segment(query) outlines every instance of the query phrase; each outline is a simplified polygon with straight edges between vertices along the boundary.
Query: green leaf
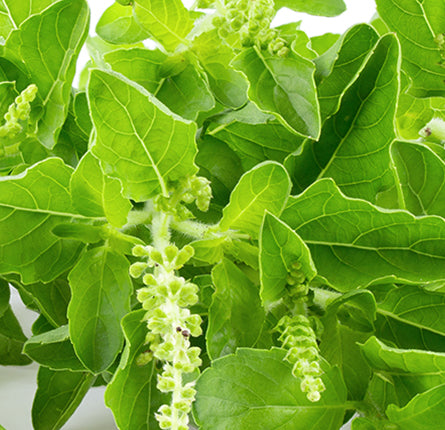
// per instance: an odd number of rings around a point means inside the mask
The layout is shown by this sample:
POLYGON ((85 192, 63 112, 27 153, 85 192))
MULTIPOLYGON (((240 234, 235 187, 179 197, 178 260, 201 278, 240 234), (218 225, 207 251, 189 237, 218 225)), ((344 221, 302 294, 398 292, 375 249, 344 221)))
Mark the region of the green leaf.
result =
POLYGON ((106 217, 109 222, 116 227, 122 227, 127 221, 128 214, 132 207, 131 203, 121 195, 121 190, 122 186, 119 180, 106 176, 101 169, 99 161, 88 151, 81 160, 72 176, 70 184, 70 188, 72 195, 73 204, 80 214, 90 217, 106 217))
POLYGON ((162 79, 161 74, 161 67, 167 57, 164 53, 159 50, 151 50, 144 48, 135 47, 130 49, 124 48, 111 51, 104 55, 104 61, 111 66, 112 70, 122 74, 122 75, 144 87, 148 91, 154 94, 159 87, 162 79))
POLYGON ((210 124, 206 131, 207 134, 215 137, 227 143, 232 150, 241 158, 244 168, 249 169, 261 162, 269 160, 274 160, 282 163, 289 154, 297 149, 301 142, 297 136, 275 121, 273 116, 267 115, 260 111, 251 102, 242 109, 224 114, 218 116, 215 121, 210 124))
POLYGON ((259 241, 260 247, 260 272, 261 288, 260 293, 263 304, 266 308, 274 302, 280 299, 285 295, 287 288, 291 289, 292 287, 287 286, 287 277, 292 268, 292 264, 297 262, 301 264, 301 271, 306 277, 305 282, 309 282, 315 277, 317 272, 311 257, 309 249, 299 236, 288 226, 273 215, 266 211, 260 231, 259 241))
POLYGON ((266 209, 271 213, 278 216, 280 215, 286 204, 290 191, 291 186, 289 176, 283 167, 279 164, 275 162, 265 162, 258 165, 243 175, 233 190, 231 195, 229 204, 223 209, 223 216, 220 223, 220 228, 224 231, 230 229, 236 229, 251 235, 254 239, 258 237, 259 231, 264 213, 266 209))
MULTIPOLYGON (((89 8, 84 0, 61 0, 53 4, 38 15, 33 16, 26 20, 20 25, 19 29, 12 33, 6 44, 6 53, 13 56, 24 63, 29 74, 31 82, 37 85, 39 95, 44 107, 44 112, 38 123, 38 138, 47 148, 52 148, 55 144, 68 112, 68 102, 71 94, 72 82, 74 77, 77 58, 88 32, 89 18, 89 8)), ((23 9, 23 4, 19 7, 23 9)))
POLYGON ((399 45, 394 35, 389 34, 381 39, 353 84, 349 86, 341 100, 341 105, 337 113, 328 119, 324 124, 319 142, 307 140, 301 149, 287 159, 285 164, 290 172, 296 191, 300 192, 317 179, 324 177, 332 177, 346 195, 365 199, 375 204, 378 194, 394 187, 394 175, 392 171, 389 147, 395 137, 394 126, 394 118, 399 90, 398 74, 399 70, 399 45))
POLYGON ((117 44, 132 44, 146 39, 149 37, 149 33, 141 28, 134 18, 132 8, 120 5, 119 3, 115 2, 103 13, 96 26, 96 32, 101 38, 110 43, 117 44))
POLYGON ((442 428, 445 418, 445 385, 440 385, 416 396, 403 408, 399 408, 391 404, 387 410, 387 414, 391 422, 397 424, 399 430, 429 430, 433 428, 442 428))
POLYGON ((247 82, 241 73, 235 70, 231 67, 230 63, 234 57, 234 53, 231 48, 221 41, 216 29, 211 31, 202 33, 193 40, 192 52, 196 55, 201 65, 207 74, 209 84, 217 101, 226 106, 233 108, 239 108, 247 102, 247 82))
POLYGON ((378 35, 372 27, 366 24, 359 24, 348 30, 341 39, 341 45, 336 57, 329 75, 327 76, 318 83, 318 95, 322 120, 327 118, 338 111, 342 97, 349 86, 356 80, 361 68, 365 65, 378 40, 378 35))
POLYGON ((83 364, 94 373, 99 373, 107 368, 112 364, 123 345, 123 336, 120 325, 121 318, 130 311, 130 297, 133 291, 132 283, 129 277, 129 262, 125 257, 115 253, 106 248, 99 247, 90 250, 84 254, 69 275, 72 297, 68 309, 68 313, 70 337, 77 355, 83 364))
MULTIPOLYGON (((2 9, 7 11, 13 26, 15 28, 19 27, 21 23, 31 16, 41 13, 42 11, 53 3, 53 0, 22 0, 18 2, 14 0, 0 0, 0 5, 2 9)), ((6 38, 2 32, 2 35, 6 38)))
POLYGON ((298 12, 302 12, 314 15, 331 17, 336 16, 342 14, 346 10, 346 6, 343 0, 313 0, 309 1, 303 0, 275 0, 275 6, 277 10, 284 7, 294 10, 298 12))
POLYGON ((31 364, 29 358, 22 354, 22 351, 24 343, 27 339, 23 332, 21 327, 10 306, 8 305, 0 318, 0 365, 12 365, 17 366, 31 364))
POLYGON ((440 41, 445 24, 445 17, 442 11, 443 3, 439 0, 420 1, 416 0, 377 0, 377 11, 390 30, 396 32, 402 48, 402 67, 412 81, 408 92, 416 97, 445 96, 445 71, 443 63, 444 48, 440 41))
POLYGON ((445 323, 441 315, 445 307, 445 296, 441 293, 432 292, 420 287, 408 285, 390 289, 378 304, 379 319, 377 323, 377 330, 378 336, 403 348, 428 349, 445 352, 445 323))
POLYGON ((347 291, 376 283, 399 281, 407 283, 426 283, 445 279, 445 220, 435 217, 417 218, 405 211, 391 211, 378 208, 363 200, 353 199, 344 196, 330 178, 318 181, 299 196, 290 198, 287 206, 281 217, 308 245, 319 274, 333 287, 340 291, 347 291))
POLYGON ((329 304, 321 321, 324 328, 321 338, 320 349, 322 356, 332 365, 337 365, 341 370, 348 392, 349 398, 356 400, 362 399, 366 392, 371 374, 369 366, 362 356, 357 343, 366 341, 373 332, 373 324, 376 317, 376 304, 373 294, 366 290, 360 290, 344 294, 329 304))
POLYGON ((78 240, 88 244, 96 243, 101 241, 105 239, 110 234, 110 230, 108 230, 107 225, 101 225, 77 224, 72 223, 68 224, 58 224, 52 231, 57 237, 76 240, 78 240))
POLYGON ((414 396, 419 393, 426 391, 434 387, 445 383, 445 373, 444 369, 445 359, 445 354, 428 351, 398 349, 389 347, 373 336, 360 348, 364 357, 372 368, 381 374, 394 385, 400 404, 404 405, 414 396))
POLYGON ((68 320, 66 315, 67 309, 71 296, 69 285, 65 278, 61 277, 49 283, 36 283, 25 285, 19 284, 19 291, 24 291, 31 296, 41 313, 54 327, 58 327, 62 325, 67 324, 68 320))
POLYGON ((445 162, 426 146, 420 143, 396 141, 391 148, 391 154, 393 158, 398 177, 400 182, 406 209, 416 215, 438 215, 445 218, 445 162))
POLYGON ((174 116, 157 100, 141 87, 114 73, 94 69, 89 76, 88 95, 91 114, 96 133, 96 139, 91 149, 92 153, 104 164, 105 173, 120 179, 124 188, 124 196, 139 201, 143 201, 160 193, 168 196, 168 182, 196 173, 197 169, 194 163, 196 148, 195 139, 196 125, 174 116))
POLYGON ((156 93, 156 97, 175 113, 189 120, 195 120, 198 116, 199 112, 203 112, 211 110, 215 105, 215 100, 203 75, 192 64, 188 64, 181 73, 166 77, 162 80, 162 85, 156 93))
POLYGON ((53 370, 85 371, 85 368, 77 357, 69 338, 69 332, 68 325, 31 337, 24 345, 23 352, 34 361, 53 370))
POLYGON ((248 93, 250 100, 256 104, 259 109, 267 113, 274 114, 281 123, 291 131, 299 134, 317 139, 320 134, 320 115, 314 79, 315 67, 313 63, 292 50, 287 57, 282 58, 271 54, 267 51, 261 51, 257 48, 250 48, 242 51, 232 62, 235 68, 243 72, 250 83, 248 93))
POLYGON ((273 349, 271 351, 240 348, 235 355, 230 355, 214 361, 211 367, 204 371, 197 383, 197 396, 193 411, 197 424, 208 430, 223 430, 227 429, 242 430, 253 428, 260 430, 278 429, 283 430, 333 430, 341 427, 345 410, 346 391, 338 369, 323 367, 325 371, 323 378, 326 389, 318 403, 310 403, 300 388, 300 380, 291 374, 292 365, 284 360, 285 350, 273 349))
POLYGON ((212 269, 212 278, 215 289, 209 309, 209 321, 206 334, 207 350, 209 356, 213 359, 235 352, 236 348, 254 346, 261 333, 265 316, 261 304, 258 289, 236 265, 229 260, 224 260, 212 269))
POLYGON ((8 283, 6 280, 0 279, 0 317, 2 317, 4 313, 8 310, 9 306, 10 296, 10 288, 8 283))
POLYGON ((50 282, 67 270, 74 264, 81 246, 74 241, 62 240, 53 234, 52 230, 55 225, 75 219, 85 219, 72 208, 69 184, 72 170, 59 159, 49 158, 35 165, 19 175, 0 178, 0 273, 19 273, 24 284, 41 281, 50 282))
POLYGON ((123 318, 122 323, 126 341, 126 346, 119 366, 105 392, 105 403, 112 411, 119 429, 125 430, 157 428, 158 425, 154 417, 154 412, 162 405, 162 395, 156 388, 155 361, 143 366, 138 365, 136 361, 139 355, 147 349, 145 342, 147 331, 146 326, 142 321, 145 311, 139 310, 128 314, 123 318))
POLYGON ((32 416, 33 428, 36 430, 57 430, 61 428, 76 410, 83 398, 94 383, 95 377, 88 373, 64 371, 54 371, 44 367, 40 367, 37 378, 38 387, 35 396, 32 409, 32 416))
POLYGON ((135 0, 133 7, 134 13, 137 21, 143 28, 151 34, 152 38, 159 42, 167 51, 174 51, 177 46, 185 42, 185 38, 193 27, 193 21, 188 10, 183 4, 181 0, 152 0, 135 0))

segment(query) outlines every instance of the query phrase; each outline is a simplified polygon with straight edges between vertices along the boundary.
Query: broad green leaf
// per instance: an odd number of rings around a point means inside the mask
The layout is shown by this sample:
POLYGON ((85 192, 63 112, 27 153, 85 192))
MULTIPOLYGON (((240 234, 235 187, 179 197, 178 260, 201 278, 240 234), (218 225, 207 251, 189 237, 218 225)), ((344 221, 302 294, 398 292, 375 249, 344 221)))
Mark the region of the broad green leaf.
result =
POLYGON ((0 279, 0 317, 7 311, 9 307, 10 295, 10 288, 8 283, 6 280, 0 279))
POLYGON ((106 174, 119 178, 123 184, 125 197, 138 201, 143 201, 160 193, 168 196, 168 182, 196 173, 194 159, 196 151, 195 136, 196 126, 173 115, 156 99, 141 87, 114 73, 95 69, 91 72, 88 87, 88 95, 91 114, 96 133, 96 139, 91 149, 92 153, 104 164, 106 174))
POLYGON ((112 230, 109 229, 107 224, 97 225, 84 224, 64 223, 56 226, 52 231, 55 235, 61 238, 65 238, 69 239, 78 240, 88 244, 91 244, 99 242, 103 240, 109 236, 112 230))
POLYGON ((363 398, 366 392, 371 374, 369 366, 362 356, 357 342, 365 342, 373 332, 373 325, 376 315, 376 303, 372 293, 366 290, 359 290, 344 294, 329 304, 322 319, 324 329, 321 336, 320 349, 322 356, 332 365, 337 365, 341 371, 348 391, 348 395, 351 399, 358 400, 363 398))
POLYGON ((220 238, 216 238, 196 240, 189 244, 194 248, 194 253, 193 257, 190 262, 191 263, 196 266, 204 266, 213 265, 219 263, 222 259, 224 255, 224 251, 223 246, 226 240, 226 239, 222 237, 220 238))
MULTIPOLYGON (((0 6, 2 10, 6 10, 9 16, 13 26, 15 28, 19 27, 21 23, 31 16, 41 13, 47 7, 54 3, 54 0, 22 0, 19 2, 15 0, 0 0, 0 6)), ((6 35, 2 34, 5 38, 6 40, 6 35)))
POLYGON ((274 302, 282 298, 286 293, 287 289, 292 290, 292 287, 287 285, 287 278, 292 268, 292 264, 297 262, 301 264, 301 271, 306 277, 305 282, 310 282, 316 275, 316 270, 308 248, 299 236, 288 226, 273 215, 266 211, 261 228, 259 237, 260 255, 259 254, 261 288, 260 293, 263 304, 267 307, 274 302))
POLYGON ((426 146, 420 143, 397 141, 391 146, 391 151, 404 199, 406 209, 416 215, 438 215, 445 218, 445 162, 431 150, 426 146))
POLYGON ((78 55, 88 33, 89 17, 89 8, 84 0, 63 0, 56 2, 39 14, 31 17, 23 22, 17 30, 11 34, 6 45, 6 55, 13 55, 25 65, 30 75, 30 81, 37 85, 41 101, 44 107, 44 112, 38 123, 38 138, 47 148, 52 148, 55 144, 67 114, 73 79, 78 55))
POLYGON ((132 44, 146 39, 149 37, 149 33, 143 30, 134 18, 132 8, 120 5, 119 3, 115 2, 103 13, 96 26, 96 32, 101 38, 110 43, 119 44, 132 44))
POLYGON ((261 162, 268 160, 273 160, 281 162, 291 153, 296 150, 301 143, 301 139, 297 136, 275 121, 273 115, 267 115, 258 110, 253 104, 248 104, 247 106, 239 110, 218 116, 215 121, 210 124, 206 131, 207 134, 215 137, 227 143, 232 150, 239 156, 242 161, 244 168, 249 169, 261 162))
POLYGON ((445 359, 445 354, 428 351, 422 351, 409 349, 398 349, 389 347, 380 341, 376 337, 372 337, 360 348, 364 357, 372 368, 387 378, 394 385, 400 404, 404 405, 414 396, 419 393, 426 391, 434 387, 445 383, 445 373, 444 369, 445 359))
POLYGON ((156 429, 158 425, 154 417, 154 413, 161 405, 162 394, 156 389, 155 361, 143 366, 137 365, 137 357, 146 350, 145 340, 147 332, 146 325, 141 322, 146 311, 140 310, 126 315, 122 321, 122 327, 125 335, 126 345, 119 367, 107 387, 105 395, 105 403, 112 410, 117 424, 121 430, 148 429, 156 429))
POLYGON ((24 291, 30 295, 37 306, 41 313, 54 327, 58 327, 62 325, 67 324, 68 320, 66 315, 67 309, 71 296, 69 285, 65 278, 61 277, 49 283, 35 283, 26 285, 18 284, 19 291, 24 291))
POLYGON ((313 0, 309 1, 305 0, 275 0, 275 5, 276 9, 284 7, 294 10, 298 12, 302 12, 314 15, 331 17, 336 16, 342 14, 346 10, 346 6, 343 0, 313 0))
POLYGON ((85 218, 78 214, 72 206, 69 185, 72 169, 65 165, 59 158, 49 158, 35 165, 19 175, 0 178, 0 273, 20 273, 23 283, 27 284, 40 281, 49 282, 55 279, 74 264, 81 246, 74 241, 62 240, 53 234, 52 230, 55 225, 75 219, 81 220, 85 218))
POLYGON ((83 157, 72 176, 70 184, 70 189, 72 196, 73 204, 80 214, 90 217, 106 217, 109 222, 116 227, 122 227, 127 221, 128 214, 132 207, 131 203, 121 195, 121 190, 122 186, 119 180, 106 176, 102 170, 99 161, 88 151, 83 157))
POLYGON ((340 34, 328 33, 319 36, 315 36, 310 38, 311 48, 320 56, 332 47, 340 38, 340 34))
POLYGON ((432 350, 445 352, 445 323, 442 316, 445 305, 445 294, 429 291, 421 287, 409 285, 390 289, 378 304, 378 311, 379 317, 376 324, 378 336, 403 348, 412 348, 432 350))
POLYGON ((254 346, 261 333, 264 321, 264 312, 261 306, 259 290, 237 266, 228 259, 224 260, 212 269, 212 278, 215 289, 209 309, 209 321, 206 334, 207 352, 212 359, 232 353, 239 347, 249 347, 254 346))
MULTIPOLYGON (((385 421, 386 416, 385 412, 389 404, 401 405, 401 403, 393 383, 383 374, 378 372, 373 374, 372 378, 369 383, 367 393, 364 401, 369 404, 371 404, 377 413, 377 417, 385 421)), ((364 426, 364 430, 374 430, 373 426, 368 429, 364 426)), ((351 429, 355 429, 354 424, 351 429)), ((358 427, 359 430, 362 428, 358 427)), ((385 430, 383 426, 383 430, 385 430)))
POLYGON ((255 47, 243 50, 232 62, 235 68, 245 74, 250 84, 248 92, 250 100, 256 104, 259 109, 267 113, 274 114, 281 123, 291 131, 299 134, 317 139, 320 134, 320 114, 315 85, 314 76, 315 67, 313 63, 292 50, 287 57, 282 58, 271 54, 267 51, 261 51, 255 47))
POLYGON ((88 104, 86 93, 83 91, 76 93, 74 97, 73 104, 73 112, 75 121, 79 129, 83 131, 84 135, 88 138, 91 132, 92 124, 88 104))
POLYGON ((326 389, 318 403, 310 403, 300 388, 300 380, 294 377, 291 372, 292 365, 283 360, 286 352, 280 349, 260 350, 241 348, 234 355, 230 355, 214 361, 211 367, 205 370, 197 381, 197 396, 194 406, 194 416, 198 425, 207 430, 243 430, 247 429, 268 430, 272 429, 289 430, 316 430, 325 429, 333 430, 341 427, 345 410, 346 391, 338 369, 323 367, 325 371, 323 378, 326 389))
POLYGON ((104 55, 104 61, 111 66, 113 70, 123 75, 142 86, 149 92, 154 94, 159 87, 162 79, 161 74, 161 67, 168 56, 159 50, 151 50, 144 48, 135 47, 130 49, 119 49, 109 52, 104 55))
POLYGON ((69 275, 72 297, 68 309, 68 314, 70 337, 77 355, 83 364, 94 373, 99 373, 107 368, 113 363, 123 344, 123 336, 120 324, 121 318, 130 311, 130 299, 133 289, 129 273, 129 262, 125 257, 115 253, 106 248, 99 247, 90 250, 84 254, 69 275))
POLYGON ((357 77, 360 72, 360 68, 366 63, 370 54, 375 47, 378 40, 378 36, 374 29, 366 24, 360 24, 349 29, 341 39, 341 45, 332 68, 330 74, 318 83, 318 97, 320 105, 321 116, 323 120, 328 117, 337 112, 343 95, 347 88, 357 77))
POLYGON ((377 11, 390 30, 396 32, 402 48, 402 67, 412 81, 408 92, 417 97, 445 96, 445 71, 443 64, 444 46, 440 39, 443 35, 443 29, 445 25, 445 16, 443 12, 443 4, 441 0, 428 0, 424 1, 414 0, 377 0, 377 11))
POLYGON ((229 204, 223 209, 223 216, 220 223, 220 228, 224 231, 230 229, 235 229, 250 234, 253 238, 257 238, 258 236, 264 213, 266 209, 271 213, 278 216, 280 215, 286 204, 290 191, 291 186, 289 176, 283 167, 279 164, 275 162, 265 162, 258 165, 243 175, 236 186, 232 191, 229 204))
POLYGON ((3 0, 1 1, 0 2, 0 35, 6 40, 11 31, 14 29, 15 24, 11 18, 10 13, 9 15, 8 10, 6 7, 4 0, 3 0))
POLYGON ((207 74, 210 87, 217 101, 226 106, 233 108, 239 108, 247 102, 247 82, 241 73, 234 70, 230 65, 230 63, 234 57, 234 54, 230 47, 220 40, 216 29, 197 36, 193 41, 192 51, 196 56, 207 74))
POLYGON ((203 75, 192 64, 188 64, 181 73, 166 77, 162 80, 162 85, 156 93, 156 97, 171 110, 182 117, 191 120, 195 120, 198 116, 199 112, 203 112, 211 110, 215 105, 215 100, 203 75))
POLYGON ((189 12, 183 4, 181 0, 136 0, 133 6, 133 10, 137 21, 145 30, 151 34, 152 38, 159 42, 167 51, 174 51, 177 46, 185 42, 186 37, 192 28, 193 22, 189 12))
POLYGON ((14 366, 31 364, 29 358, 22 354, 22 351, 24 343, 27 339, 23 332, 21 327, 10 306, 8 305, 7 309, 5 310, 0 318, 0 365, 14 365, 14 366))
POLYGON ((34 361, 53 370, 87 371, 77 357, 69 338, 69 332, 68 325, 66 325, 32 337, 24 344, 23 352, 34 361))
POLYGON ((445 279, 445 220, 433 216, 429 217, 417 218, 405 211, 392 211, 380 209, 365 201, 344 196, 330 178, 318 181, 297 197, 291 197, 281 217, 308 245, 319 274, 333 287, 340 291, 347 291, 376 283, 399 281, 407 283, 426 283, 445 279))
POLYGON ((33 428, 36 430, 57 430, 62 427, 75 411, 94 382, 95 378, 92 374, 79 372, 61 371, 54 371, 44 367, 40 367, 37 378, 38 387, 35 396, 32 409, 32 416, 33 428))
POLYGON ((443 425, 445 418, 445 385, 440 385, 416 396, 403 408, 399 408, 391 404, 387 410, 387 414, 391 422, 397 425, 399 430, 421 430, 440 429, 443 425))
POLYGON ((381 38, 356 80, 348 88, 342 98, 339 110, 324 123, 321 136, 318 142, 307 140, 301 149, 287 159, 285 164, 290 172, 296 191, 300 192, 317 179, 324 177, 331 177, 347 195, 365 199, 374 203, 378 194, 394 186, 394 175, 392 171, 389 147, 395 137, 394 126, 394 118, 399 90, 399 46, 396 37, 390 34, 381 38))

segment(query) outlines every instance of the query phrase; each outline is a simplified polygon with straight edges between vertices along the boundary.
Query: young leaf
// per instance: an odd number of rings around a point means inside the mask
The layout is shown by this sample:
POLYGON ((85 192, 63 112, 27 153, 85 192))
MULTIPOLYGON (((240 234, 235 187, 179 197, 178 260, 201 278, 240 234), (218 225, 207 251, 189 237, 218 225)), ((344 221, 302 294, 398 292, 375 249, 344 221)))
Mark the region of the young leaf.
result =
POLYGON ((72 296, 68 309, 68 314, 70 337, 77 355, 83 364, 94 373, 99 373, 105 370, 113 363, 123 344, 123 336, 120 325, 121 318, 130 311, 130 299, 133 289, 129 273, 129 263, 126 258, 106 248, 99 247, 90 250, 84 254, 70 273, 68 278, 71 286, 72 296))
POLYGON ((7 12, 14 28, 19 27, 21 23, 31 16, 41 13, 44 9, 51 5, 54 2, 51 0, 25 0, 20 2, 20 3, 14 0, 1 0, 2 5, 7 12))
POLYGON ((254 346, 261 333, 264 321, 264 312, 261 305, 258 289, 238 267, 228 259, 224 260, 212 269, 212 279, 215 286, 215 290, 209 310, 209 322, 206 334, 207 351, 209 356, 213 359, 235 352, 236 348, 254 346))
POLYGON ((298 262, 301 266, 301 271, 306 277, 305 281, 310 282, 316 275, 316 269, 312 260, 309 249, 299 236, 288 226, 273 215, 266 211, 263 221, 259 236, 260 252, 259 258, 260 264, 260 274, 261 288, 260 293, 263 304, 266 308, 272 303, 282 298, 285 293, 287 284, 286 278, 291 270, 293 264, 298 262))
POLYGON ((310 1, 302 0, 275 0, 275 5, 276 9, 284 7, 300 12, 307 13, 313 15, 325 16, 330 17, 336 16, 342 14, 346 10, 346 6, 343 0, 314 0, 310 1))
POLYGON ((210 124, 206 131, 207 134, 215 137, 227 143, 230 148, 239 156, 246 170, 251 168, 261 162, 269 160, 274 160, 282 163, 289 154, 297 149, 301 142, 297 136, 275 121, 273 116, 265 114, 257 109, 252 103, 239 110, 218 116, 215 121, 210 124))
POLYGON ((105 173, 120 179, 123 185, 125 197, 138 201, 143 201, 160 193, 168 195, 168 182, 196 173, 197 169, 194 163, 196 145, 194 140, 196 125, 174 116, 158 101, 144 89, 115 73, 98 70, 93 70, 90 75, 88 87, 88 96, 92 119, 97 135, 91 151, 105 165, 105 173))
POLYGON ((23 352, 34 361, 53 370, 86 371, 85 366, 80 362, 75 353, 69 338, 69 330, 67 325, 46 332, 32 337, 24 344, 23 352))
POLYGON ((391 151, 404 199, 407 210, 416 215, 438 215, 445 218, 445 162, 426 146, 420 143, 395 141, 391 147, 391 151))
POLYGON ((136 0, 133 7, 135 16, 138 23, 156 40, 168 51, 174 51, 178 45, 185 42, 185 38, 192 28, 193 24, 189 11, 186 9, 181 0, 151 0, 136 0))
POLYGON ((80 214, 90 217, 106 217, 109 222, 116 227, 122 227, 127 221, 127 217, 132 206, 130 202, 122 196, 121 191, 122 186, 119 180, 106 176, 102 170, 99 161, 88 150, 81 160, 72 176, 70 183, 70 189, 72 196, 73 204, 80 214))
POLYGON ((391 211, 379 209, 366 201, 348 198, 343 195, 331 179, 324 179, 318 181, 299 196, 290 198, 287 206, 281 217, 308 245, 319 274, 333 287, 340 291, 347 291, 374 283, 397 281, 408 283, 426 283, 445 279, 445 221, 438 217, 429 217, 417 218, 405 211, 391 211))
POLYGON ((233 355, 226 356, 214 361, 211 366, 199 378, 196 387, 198 391, 193 413, 198 425, 207 430, 243 430, 248 428, 293 430, 300 429, 313 430, 326 429, 333 430, 341 427, 345 410, 346 391, 338 369, 334 368, 329 369, 323 364, 323 379, 326 389, 318 403, 311 403, 300 389, 300 380, 294 377, 291 372, 292 366, 284 359, 285 351, 280 349, 260 350, 241 348, 233 355))
POLYGON ((229 204, 223 209, 223 216, 220 223, 220 228, 224 231, 230 229, 235 229, 250 234, 253 238, 257 238, 262 221, 263 215, 266 209, 271 213, 279 216, 286 204, 290 191, 291 186, 289 177, 286 171, 280 164, 273 162, 265 162, 258 165, 243 175, 232 192, 229 204))
POLYGON ((366 24, 359 24, 348 30, 341 39, 341 45, 329 74, 318 85, 318 96, 322 121, 337 112, 342 97, 347 88, 357 77, 361 69, 366 63, 370 54, 375 47, 378 40, 378 36, 375 30, 370 26, 366 24))
POLYGON ((0 318, 0 365, 11 365, 18 366, 31 364, 29 358, 22 354, 22 351, 24 343, 27 339, 23 332, 21 327, 10 306, 8 305, 7 309, 5 310, 0 318))
POLYGON ((207 74, 210 86, 217 101, 224 105, 234 109, 239 108, 247 102, 247 82, 241 73, 234 70, 230 65, 235 53, 230 48, 219 39, 216 29, 211 31, 202 33, 193 40, 192 52, 196 55, 201 65, 207 74))
POLYGON ((147 332, 145 325, 141 322, 145 313, 144 309, 127 314, 122 320, 122 325, 126 341, 126 346, 119 366, 105 392, 105 403, 112 410, 117 424, 121 430, 146 429, 158 427, 153 412, 157 410, 163 402, 161 398, 162 394, 156 389, 155 361, 142 366, 137 363, 138 356, 146 350, 145 339, 147 332))
POLYGON ((105 10, 97 24, 96 28, 96 32, 101 38, 110 43, 117 44, 132 44, 146 39, 149 37, 149 33, 143 29, 136 21, 133 15, 133 11, 131 7, 127 7, 115 2, 109 8, 105 10))
MULTIPOLYGON (((62 0, 56 2, 39 14, 31 17, 23 22, 18 29, 12 33, 6 44, 6 54, 15 57, 18 61, 23 62, 30 76, 30 81, 37 86, 44 108, 44 112, 38 123, 38 138, 47 148, 52 148, 55 144, 68 112, 68 103, 71 93, 72 82, 74 77, 77 58, 88 32, 89 18, 89 8, 84 0, 62 0)), ((23 9, 22 3, 19 8, 23 9)))
POLYGON ((389 147, 395 137, 394 119, 399 89, 398 75, 399 71, 399 45, 395 36, 390 34, 381 38, 373 53, 353 84, 349 86, 341 100, 341 105, 336 114, 328 119, 324 124, 321 136, 318 142, 307 140, 301 149, 286 160, 286 166, 290 172, 296 190, 300 192, 318 178, 331 177, 348 196, 362 198, 374 203, 379 193, 391 188, 394 184, 394 177, 391 167, 389 147))
POLYGON ((67 324, 68 320, 66 315, 67 309, 71 296, 69 285, 65 278, 61 277, 49 283, 18 284, 19 291, 24 291, 31 296, 33 301, 38 307, 41 313, 54 327, 58 327, 62 325, 67 324))
POLYGON ((443 29, 445 25, 445 17, 442 11, 443 3, 439 0, 432 0, 419 2, 418 0, 377 0, 377 11, 390 30, 396 32, 402 48, 402 67, 412 81, 408 92, 417 97, 445 96, 445 70, 443 66, 444 45, 443 38, 443 29))
POLYGON ((401 405, 406 404, 411 398, 417 394, 428 390, 438 385, 445 384, 445 373, 444 369, 445 359, 445 354, 428 351, 398 349, 389 347, 380 341, 376 337, 372 337, 360 348, 364 357, 373 369, 383 375, 392 382, 395 388, 397 396, 401 405))
POLYGON ((63 222, 68 222, 73 219, 83 219, 72 206, 69 191, 69 181, 73 171, 59 159, 49 158, 28 169, 20 175, 0 178, 0 273, 19 273, 24 284, 39 282, 49 282, 55 279, 73 265, 81 248, 80 244, 73 241, 62 240, 52 233, 54 226, 63 222))
POLYGON ((32 414, 33 428, 36 430, 57 430, 61 428, 75 411, 94 382, 95 378, 92 374, 79 372, 61 371, 54 371, 44 367, 40 367, 37 378, 38 387, 35 396, 32 409, 32 414))
POLYGON ((149 92, 155 94, 160 85, 162 79, 161 72, 161 66, 168 56, 159 50, 150 50, 145 48, 135 47, 133 48, 124 48, 111 51, 104 55, 104 61, 115 71, 144 87, 149 92))
POLYGON ((196 120, 199 113, 211 110, 215 105, 215 101, 206 81, 200 72, 192 64, 188 64, 181 73, 164 78, 162 85, 156 93, 156 97, 175 113, 186 119, 192 120, 196 120))
POLYGON ((445 307, 445 296, 441 293, 426 290, 420 287, 407 285, 396 288, 391 288, 378 303, 378 311, 379 317, 376 324, 378 336, 402 348, 412 348, 432 350, 445 352, 445 324, 441 316, 445 307))
POLYGON ((317 139, 320 134, 320 115, 314 79, 315 67, 313 63, 292 50, 287 57, 283 58, 273 55, 266 51, 261 51, 257 48, 249 48, 241 52, 232 62, 235 68, 245 74, 250 84, 248 92, 250 100, 256 104, 260 110, 275 115, 279 121, 291 131, 301 135, 317 139))
POLYGON ((397 425, 399 430, 429 430, 433 428, 442 428, 445 418, 445 384, 442 384, 416 396, 403 408, 399 408, 394 405, 390 405, 387 410, 387 414, 391 422, 397 425))

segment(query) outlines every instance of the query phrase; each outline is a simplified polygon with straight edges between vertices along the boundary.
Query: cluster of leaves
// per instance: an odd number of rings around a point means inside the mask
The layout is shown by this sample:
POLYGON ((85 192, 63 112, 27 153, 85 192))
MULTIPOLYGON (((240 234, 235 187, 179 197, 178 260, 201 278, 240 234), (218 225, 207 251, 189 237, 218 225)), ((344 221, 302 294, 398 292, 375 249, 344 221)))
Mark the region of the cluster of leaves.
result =
POLYGON ((310 38, 293 23, 266 31, 274 12, 283 7, 317 15, 335 16, 346 10, 342 0, 251 0, 248 17, 236 22, 236 7, 245 12, 246 1, 199 1, 190 10, 179 0, 120 0, 107 9, 96 27, 98 37, 88 37, 89 9, 86 0, 0 0, 0 31, 4 42, 0 48, 0 333, 0 365, 40 364, 32 417, 35 430, 61 429, 93 385, 107 385, 105 399, 120 430, 169 428, 182 429, 190 419, 196 427, 208 430, 259 428, 338 430, 356 411, 353 430, 419 430, 443 427, 445 388, 445 158, 444 141, 445 93, 444 42, 445 14, 442 0, 377 0, 378 14, 370 24, 358 24, 344 33, 310 38), (188 400, 197 395, 191 413, 179 424, 170 421, 169 393, 176 387, 158 391, 163 364, 156 359, 144 360, 149 346, 172 318, 162 298, 175 307, 156 261, 164 261, 170 249, 189 249, 188 260, 168 270, 169 280, 190 286, 192 298, 179 305, 185 325, 193 313, 193 333, 185 327, 161 340, 195 352, 192 362, 203 364, 193 375, 175 373, 175 384, 185 384, 188 400), (25 305, 39 314, 27 340, 9 304, 10 285, 18 290, 25 305), (143 281, 129 276, 140 266, 133 249, 150 249, 152 261, 143 281), (92 58, 81 74, 79 88, 73 88, 77 57, 85 42, 92 58), (162 310, 162 330, 146 334, 155 314, 154 300, 162 310), (240 23, 248 33, 249 43, 242 43, 236 29, 240 23), (157 49, 145 48, 144 40, 156 42, 157 49), (260 4, 268 6, 266 17, 261 18, 260 4), (222 31, 215 24, 233 23, 222 31))

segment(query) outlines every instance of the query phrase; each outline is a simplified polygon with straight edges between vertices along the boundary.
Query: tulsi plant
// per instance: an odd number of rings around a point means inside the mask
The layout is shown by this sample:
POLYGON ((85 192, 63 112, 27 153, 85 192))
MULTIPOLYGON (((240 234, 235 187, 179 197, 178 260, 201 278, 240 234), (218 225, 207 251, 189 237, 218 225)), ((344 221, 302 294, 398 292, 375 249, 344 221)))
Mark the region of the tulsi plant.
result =
POLYGON ((88 36, 90 15, 87 0, 1 0, 0 131, 0 365, 40 364, 31 419, 36 430, 61 429, 93 386, 106 385, 105 400, 119 429, 288 430, 337 430, 353 416, 352 430, 417 430, 442 428, 445 403, 445 55, 445 7, 442 0, 376 0, 378 11, 371 22, 355 25, 341 35, 329 34, 310 38, 294 23, 273 27, 273 18, 282 7, 314 15, 335 16, 345 11, 343 0, 198 0, 189 8, 179 0, 119 0, 105 11, 96 28, 97 36, 88 36), (17 289, 25 305, 38 314, 27 339, 10 305, 10 288, 17 289), (91 57, 73 87, 77 59, 84 45, 91 57))

